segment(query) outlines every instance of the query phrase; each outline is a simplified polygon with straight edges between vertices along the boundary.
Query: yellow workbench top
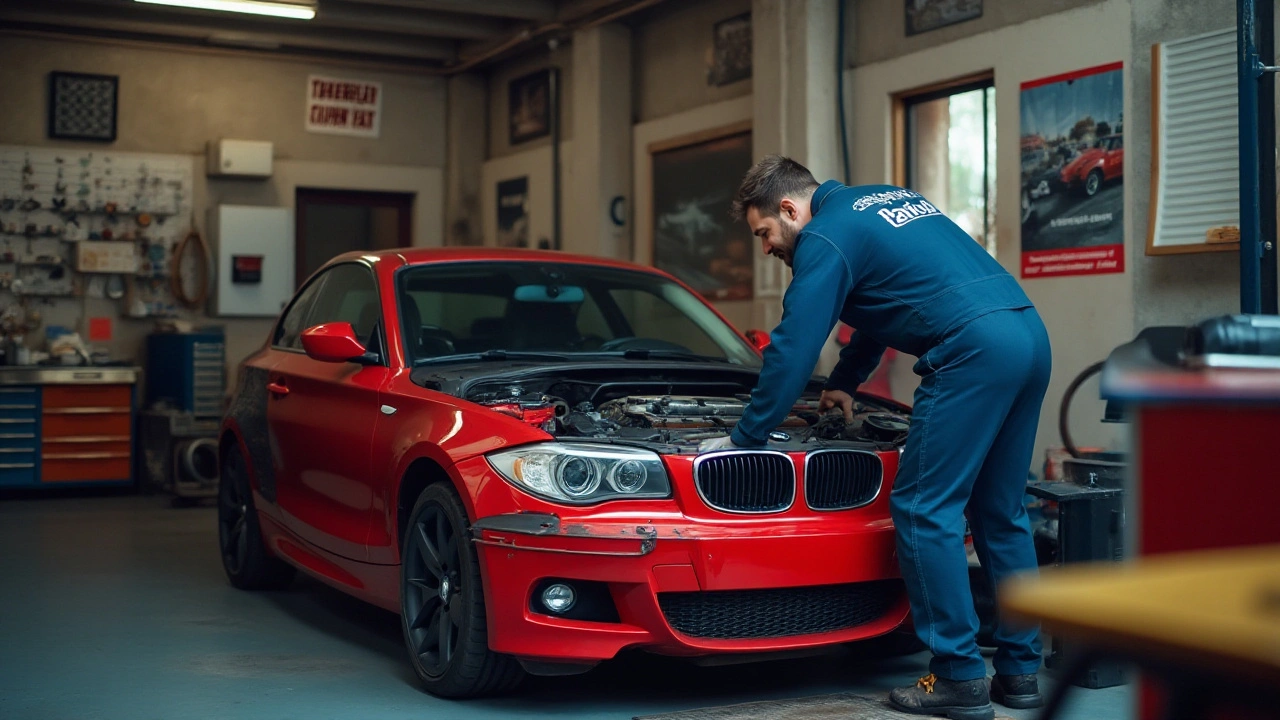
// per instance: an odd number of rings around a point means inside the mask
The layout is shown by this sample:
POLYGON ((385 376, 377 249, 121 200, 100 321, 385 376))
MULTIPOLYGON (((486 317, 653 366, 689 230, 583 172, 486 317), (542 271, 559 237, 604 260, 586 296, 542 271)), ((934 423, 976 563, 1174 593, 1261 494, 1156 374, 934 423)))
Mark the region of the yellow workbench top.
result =
POLYGON ((1280 545, 1264 546, 1150 556, 1120 563, 1102 563, 1043 569, 1039 578, 1023 578, 1006 583, 1000 594, 1001 609, 1012 617, 1039 621, 1052 634, 1076 638, 1095 648, 1219 673, 1232 672, 1273 688, 1280 687, 1280 545))

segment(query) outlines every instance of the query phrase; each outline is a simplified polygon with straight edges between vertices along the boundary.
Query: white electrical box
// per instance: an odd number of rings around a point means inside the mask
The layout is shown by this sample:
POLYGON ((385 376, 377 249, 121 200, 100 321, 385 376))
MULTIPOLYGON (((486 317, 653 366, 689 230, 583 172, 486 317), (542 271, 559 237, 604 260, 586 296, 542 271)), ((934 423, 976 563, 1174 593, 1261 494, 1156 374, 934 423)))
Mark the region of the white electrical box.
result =
POLYGON ((209 226, 216 243, 216 314, 220 316, 261 317, 276 317, 293 294, 295 289, 295 241, 292 208, 225 205, 219 205, 209 210, 209 226))
POLYGON ((270 177, 272 173, 273 143, 268 141, 255 141, 223 139, 207 142, 207 176, 261 177, 270 177))

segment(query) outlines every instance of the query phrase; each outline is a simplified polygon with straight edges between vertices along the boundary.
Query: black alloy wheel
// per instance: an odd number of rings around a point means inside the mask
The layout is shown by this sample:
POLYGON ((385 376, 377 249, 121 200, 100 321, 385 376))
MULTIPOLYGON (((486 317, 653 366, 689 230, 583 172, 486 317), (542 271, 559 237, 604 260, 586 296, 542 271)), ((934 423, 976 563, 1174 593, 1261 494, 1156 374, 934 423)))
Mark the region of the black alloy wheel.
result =
POLYGON ((402 628, 411 663, 428 693, 454 698, 490 695, 512 689, 523 678, 523 671, 514 659, 489 651, 482 583, 474 544, 467 537, 466 512, 454 490, 444 484, 430 485, 415 502, 402 542, 401 589, 402 628))
POLYGON ((296 572, 293 567, 267 554, 262 538, 259 523, 250 488, 247 464, 239 448, 233 445, 224 453, 219 475, 218 514, 219 548, 225 572, 232 585, 243 590, 268 590, 285 588, 291 583, 296 572))

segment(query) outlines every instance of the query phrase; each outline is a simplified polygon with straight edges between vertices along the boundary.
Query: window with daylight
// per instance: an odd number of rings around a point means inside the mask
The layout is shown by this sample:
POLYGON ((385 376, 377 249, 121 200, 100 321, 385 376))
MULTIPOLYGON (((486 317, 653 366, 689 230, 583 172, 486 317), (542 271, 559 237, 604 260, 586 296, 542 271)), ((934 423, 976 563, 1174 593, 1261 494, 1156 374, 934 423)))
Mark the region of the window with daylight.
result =
POLYGON ((993 255, 996 251, 996 122, 994 76, 989 72, 902 93, 894 97, 895 133, 895 183, 919 192, 967 232, 993 255))

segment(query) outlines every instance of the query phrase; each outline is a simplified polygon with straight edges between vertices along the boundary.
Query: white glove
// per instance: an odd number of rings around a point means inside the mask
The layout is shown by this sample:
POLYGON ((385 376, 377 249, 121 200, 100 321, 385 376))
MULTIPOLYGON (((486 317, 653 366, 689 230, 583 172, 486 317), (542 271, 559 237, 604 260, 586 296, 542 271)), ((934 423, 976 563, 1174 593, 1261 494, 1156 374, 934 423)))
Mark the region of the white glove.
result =
POLYGON ((730 435, 726 435, 722 437, 705 440, 700 443, 698 449, 698 453, 703 453, 720 450, 733 449, 737 447, 732 441, 730 435))

